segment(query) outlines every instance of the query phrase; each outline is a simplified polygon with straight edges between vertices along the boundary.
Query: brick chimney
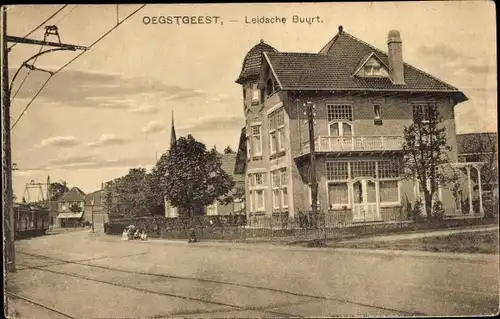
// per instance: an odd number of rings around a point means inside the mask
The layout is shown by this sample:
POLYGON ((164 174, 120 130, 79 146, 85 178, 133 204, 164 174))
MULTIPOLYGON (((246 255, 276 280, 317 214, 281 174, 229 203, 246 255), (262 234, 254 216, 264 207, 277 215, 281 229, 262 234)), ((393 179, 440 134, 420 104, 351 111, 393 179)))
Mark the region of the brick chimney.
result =
POLYGON ((388 54, 389 74, 391 79, 394 84, 401 85, 405 85, 404 76, 404 72, 402 52, 402 42, 399 31, 395 30, 389 31, 387 45, 388 43, 388 54))

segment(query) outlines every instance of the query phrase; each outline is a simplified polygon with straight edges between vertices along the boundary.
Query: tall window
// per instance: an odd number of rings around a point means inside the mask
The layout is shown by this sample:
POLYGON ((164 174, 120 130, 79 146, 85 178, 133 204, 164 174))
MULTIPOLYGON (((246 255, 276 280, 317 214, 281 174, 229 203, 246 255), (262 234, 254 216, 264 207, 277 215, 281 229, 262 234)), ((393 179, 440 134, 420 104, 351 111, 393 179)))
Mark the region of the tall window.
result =
POLYGON ((352 122, 353 118, 352 113, 352 105, 345 105, 329 104, 327 106, 328 114, 328 120, 329 130, 330 136, 352 136, 352 122))
POLYGON ((254 156, 258 156, 262 155, 262 148, 261 129, 261 125, 252 125, 251 128, 251 145, 252 155, 254 156))
POLYGON ((260 103, 260 91, 258 87, 258 83, 256 82, 252 82, 251 85, 252 99, 252 103, 260 103))
POLYGON ((265 211, 265 190, 267 187, 266 173, 262 173, 254 173, 248 174, 249 189, 250 203, 250 211, 255 212, 261 212, 265 211))
POLYGON ((350 199, 347 181, 349 177, 349 166, 348 162, 326 162, 328 194, 329 204, 329 208, 340 208, 343 206, 348 206, 350 203, 350 199))
POLYGON ((281 108, 273 112, 268 115, 269 125, 270 149, 270 154, 272 155, 277 152, 281 152, 285 150, 285 135, 284 114, 284 110, 285 109, 281 108))
POLYGON ((435 110, 435 106, 436 105, 427 103, 423 104, 414 104, 413 107, 413 118, 414 122, 420 122, 424 123, 429 122, 431 114, 435 110))
POLYGON ((281 208, 288 208, 288 194, 287 189, 288 181, 288 177, 286 168, 280 168, 282 169, 275 170, 271 172, 272 178, 273 200, 273 209, 279 209, 281 204, 281 208))

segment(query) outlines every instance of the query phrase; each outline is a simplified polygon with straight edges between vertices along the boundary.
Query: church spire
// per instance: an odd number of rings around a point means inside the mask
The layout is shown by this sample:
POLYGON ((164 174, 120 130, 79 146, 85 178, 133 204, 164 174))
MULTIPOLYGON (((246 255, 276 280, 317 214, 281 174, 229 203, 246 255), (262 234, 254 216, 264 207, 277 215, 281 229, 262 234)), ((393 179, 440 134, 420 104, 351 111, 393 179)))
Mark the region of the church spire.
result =
POLYGON ((172 149, 176 141, 176 136, 174 124, 174 114, 172 110, 172 119, 171 134, 170 149, 172 149))

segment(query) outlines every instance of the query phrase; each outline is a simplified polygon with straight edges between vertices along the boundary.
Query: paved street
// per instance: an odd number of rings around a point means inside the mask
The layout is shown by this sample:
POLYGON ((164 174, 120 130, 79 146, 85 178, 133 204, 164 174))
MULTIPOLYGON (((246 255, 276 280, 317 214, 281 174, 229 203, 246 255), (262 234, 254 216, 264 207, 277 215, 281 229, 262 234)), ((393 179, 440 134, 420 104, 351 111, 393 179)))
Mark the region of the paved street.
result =
MULTIPOLYGON (((498 255, 487 255, 449 258, 446 254, 427 255, 417 254, 366 253, 361 250, 356 253, 346 249, 285 247, 262 244, 187 243, 166 241, 124 242, 118 237, 105 236, 100 233, 90 234, 88 229, 16 242, 18 270, 8 282, 13 293, 57 310, 73 318, 224 317, 348 316, 394 316, 422 314, 429 315, 474 315, 495 313, 498 306, 498 255)), ((19 299, 9 299, 10 303, 20 314, 21 318, 65 318, 55 312, 19 299)))

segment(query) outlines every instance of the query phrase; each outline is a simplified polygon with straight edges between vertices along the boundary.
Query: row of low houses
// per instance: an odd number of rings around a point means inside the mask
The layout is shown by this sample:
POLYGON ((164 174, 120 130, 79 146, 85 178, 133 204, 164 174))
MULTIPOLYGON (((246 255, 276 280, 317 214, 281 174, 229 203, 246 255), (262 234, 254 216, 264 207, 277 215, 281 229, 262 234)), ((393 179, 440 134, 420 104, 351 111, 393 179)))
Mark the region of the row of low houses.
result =
POLYGON ((52 202, 51 207, 51 224, 55 227, 67 228, 74 227, 78 227, 87 222, 92 223, 97 226, 103 226, 108 220, 107 214, 103 211, 102 198, 103 190, 98 190, 86 195, 79 187, 73 187, 56 201, 52 202))

